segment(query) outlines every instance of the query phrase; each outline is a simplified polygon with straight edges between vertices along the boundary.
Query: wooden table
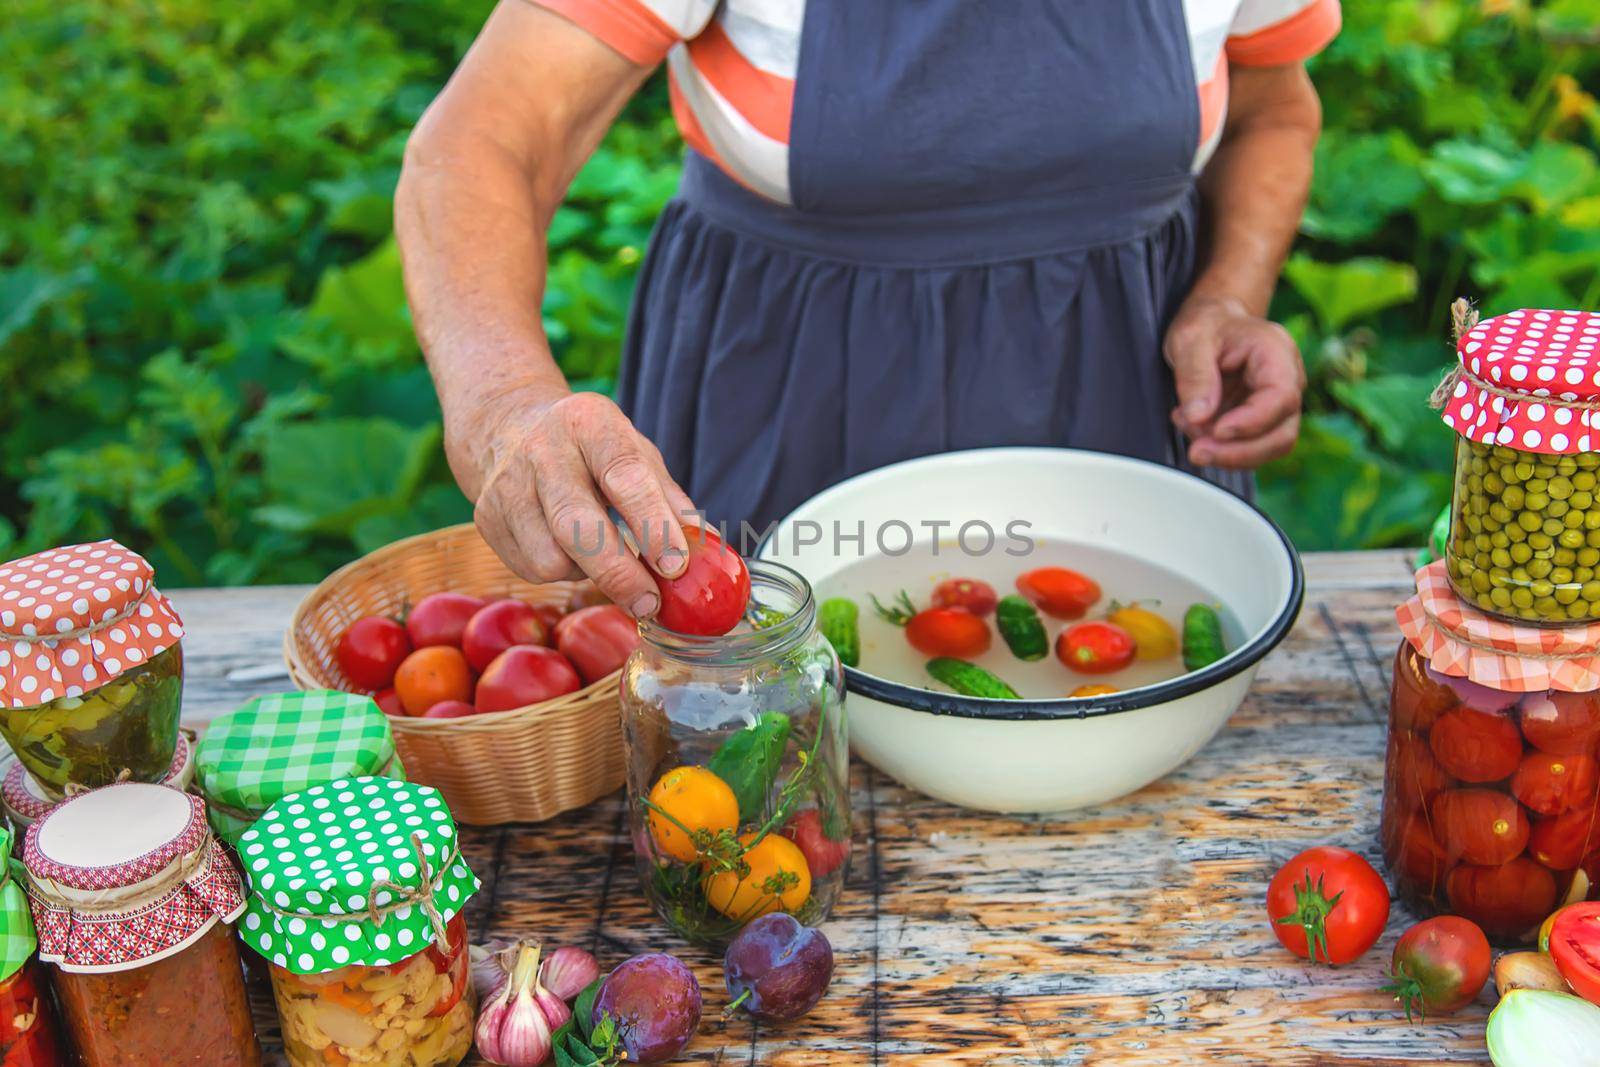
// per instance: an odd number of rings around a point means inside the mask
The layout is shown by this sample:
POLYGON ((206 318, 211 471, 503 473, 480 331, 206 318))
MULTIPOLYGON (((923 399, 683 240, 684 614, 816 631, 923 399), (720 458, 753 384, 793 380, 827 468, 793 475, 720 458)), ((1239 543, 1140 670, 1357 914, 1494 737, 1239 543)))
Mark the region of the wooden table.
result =
MULTIPOLYGON (((725 998, 718 957, 674 940, 647 910, 636 882, 619 797, 541 824, 467 830, 465 851, 486 885, 468 911, 474 940, 522 935, 589 948, 608 966, 640 950, 672 950, 695 967, 706 995, 706 1016, 687 1060, 723 1064, 920 1064, 1113 1065, 1263 1064, 1300 1066, 1488 1063, 1482 1038, 1493 989, 1454 1017, 1411 1026, 1378 989, 1395 937, 1414 918, 1397 904, 1384 939, 1363 960, 1339 969, 1304 965, 1279 948, 1263 916, 1264 885, 1279 864, 1304 846, 1330 842, 1359 850, 1375 862, 1389 669, 1398 636, 1391 610, 1410 590, 1409 553, 1309 555, 1306 607, 1289 639, 1266 661, 1252 693, 1227 727, 1182 769, 1119 803, 1063 817, 1004 817, 971 813, 923 798, 859 762, 854 771, 855 851, 848 891, 825 929, 837 950, 837 974, 828 998, 808 1019, 782 1031, 718 1017, 725 998)), ((262 588, 173 594, 188 624, 186 716, 193 725, 287 681, 227 679, 240 668, 278 663, 281 632, 303 588, 262 588)), ((279 1064, 270 1004, 258 1005, 263 1038, 279 1064)))

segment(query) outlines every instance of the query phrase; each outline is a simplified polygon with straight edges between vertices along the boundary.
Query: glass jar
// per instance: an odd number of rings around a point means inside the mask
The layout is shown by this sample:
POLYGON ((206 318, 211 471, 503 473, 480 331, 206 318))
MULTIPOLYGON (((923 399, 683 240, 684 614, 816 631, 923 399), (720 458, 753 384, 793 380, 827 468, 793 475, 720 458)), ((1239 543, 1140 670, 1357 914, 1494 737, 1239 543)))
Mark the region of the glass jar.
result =
POLYGON ((465 920, 459 913, 448 923, 448 947, 442 951, 434 945, 394 963, 378 966, 351 965, 318 974, 297 974, 269 963, 285 1053, 292 1067, 362 1064, 377 1067, 439 1067, 461 1063, 472 1045, 476 1002, 470 979, 465 920))
POLYGON ((1600 490, 1600 454, 1549 455, 1462 438, 1458 443, 1451 525, 1446 554, 1451 583, 1461 596, 1488 613, 1527 623, 1560 626, 1600 617, 1600 490))
POLYGON ((64 1046, 59 1036, 54 1002, 38 961, 33 959, 0 984, 0 1067, 67 1067, 72 1062, 64 1052, 64 1046))
POLYGON ((1532 941, 1541 923, 1559 903, 1586 897, 1600 872, 1600 692, 1506 692, 1440 673, 1407 641, 1402 641, 1394 662, 1381 828, 1383 850, 1400 898, 1420 914, 1456 913, 1474 921, 1498 944, 1532 941))
POLYGON ((715 942, 729 939, 752 918, 783 909, 810 926, 825 920, 840 893, 848 863, 851 828, 842 669, 832 648, 817 632, 815 601, 808 583, 789 567, 752 560, 749 620, 722 637, 693 637, 641 622, 641 643, 624 668, 621 683, 629 810, 637 866, 647 900, 668 925, 690 941, 715 942))

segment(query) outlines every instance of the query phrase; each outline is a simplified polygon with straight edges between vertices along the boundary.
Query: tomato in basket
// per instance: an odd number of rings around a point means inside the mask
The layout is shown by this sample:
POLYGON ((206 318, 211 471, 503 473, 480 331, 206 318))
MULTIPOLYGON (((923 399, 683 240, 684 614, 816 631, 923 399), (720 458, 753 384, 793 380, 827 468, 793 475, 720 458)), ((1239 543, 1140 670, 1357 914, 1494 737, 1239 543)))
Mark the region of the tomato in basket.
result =
POLYGON ((469 700, 472 692, 472 678, 469 665, 459 649, 447 646, 430 646, 413 651, 401 664, 395 679, 395 690, 407 714, 419 717, 435 704, 447 700, 469 700))
POLYGON ((549 634, 534 608, 521 601, 508 598, 492 602, 471 616, 463 631, 461 642, 463 652, 474 670, 481 672, 504 650, 515 645, 543 645, 549 643, 549 634))
POLYGON ((586 684, 591 684, 619 669, 639 644, 637 622, 620 608, 607 604, 582 608, 564 617, 558 625, 555 634, 556 647, 573 665, 586 684))
POLYGON ((412 650, 412 643, 405 628, 393 619, 382 616, 367 616, 356 621, 344 631, 337 644, 335 654, 340 670, 349 680, 362 689, 381 690, 390 687, 401 663, 412 650))
POLYGON ((455 592, 441 592, 428 595, 420 600, 407 616, 405 624, 413 645, 418 648, 433 646, 461 646, 463 633, 470 619, 487 604, 482 599, 455 592))
POLYGON ((478 681, 474 703, 479 712, 507 710, 541 702, 576 691, 582 686, 580 677, 569 661, 557 651, 544 646, 516 645, 500 654, 488 667, 478 681))

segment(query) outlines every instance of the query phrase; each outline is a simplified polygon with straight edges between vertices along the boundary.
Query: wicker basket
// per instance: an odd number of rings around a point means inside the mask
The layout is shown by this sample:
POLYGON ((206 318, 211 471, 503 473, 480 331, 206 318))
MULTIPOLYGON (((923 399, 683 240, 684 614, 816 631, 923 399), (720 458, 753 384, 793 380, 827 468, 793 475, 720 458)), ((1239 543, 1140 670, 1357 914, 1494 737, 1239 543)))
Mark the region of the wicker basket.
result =
MULTIPOLYGON (((397 748, 409 778, 440 789, 458 822, 479 825, 542 820, 589 803, 621 787, 625 777, 616 673, 571 694, 524 708, 453 719, 390 716, 397 748)), ((487 598, 513 597, 531 603, 568 603, 585 582, 533 584, 519 578, 502 563, 469 523, 398 541, 340 568, 318 585, 297 608, 285 640, 285 657, 291 678, 302 689, 323 687, 360 692, 339 670, 334 651, 341 633, 358 618, 373 614, 399 614, 431 592, 454 591, 487 598)))

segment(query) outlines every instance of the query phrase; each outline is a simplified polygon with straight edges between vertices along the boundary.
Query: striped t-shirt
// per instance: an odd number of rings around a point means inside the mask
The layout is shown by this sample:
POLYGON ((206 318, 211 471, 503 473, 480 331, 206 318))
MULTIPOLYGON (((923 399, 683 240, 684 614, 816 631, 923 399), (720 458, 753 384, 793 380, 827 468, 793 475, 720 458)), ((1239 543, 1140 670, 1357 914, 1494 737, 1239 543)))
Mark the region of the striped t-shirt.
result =
MULTIPOLYGON (((668 61, 673 112, 686 142, 746 186, 774 200, 789 204, 789 137, 805 0, 534 0, 583 27, 625 57, 645 67, 668 61)), ((1193 167, 1200 171, 1219 142, 1227 109, 1229 65, 1270 66, 1300 62, 1323 48, 1339 31, 1341 16, 1338 0, 1183 0, 1201 119, 1193 167)))

